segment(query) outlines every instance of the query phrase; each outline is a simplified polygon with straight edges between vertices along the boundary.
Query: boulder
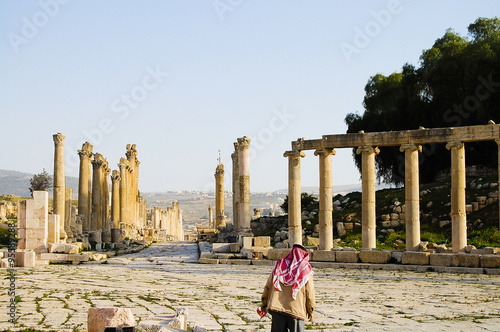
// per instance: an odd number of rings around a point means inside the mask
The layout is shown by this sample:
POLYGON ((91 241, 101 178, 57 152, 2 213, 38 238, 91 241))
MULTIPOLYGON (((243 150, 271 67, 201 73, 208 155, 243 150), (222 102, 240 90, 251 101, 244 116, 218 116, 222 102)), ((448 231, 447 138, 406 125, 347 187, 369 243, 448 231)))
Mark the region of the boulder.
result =
POLYGON ((130 308, 89 308, 88 314, 87 327, 88 332, 103 332, 105 327, 131 327, 135 326, 135 319, 130 308))

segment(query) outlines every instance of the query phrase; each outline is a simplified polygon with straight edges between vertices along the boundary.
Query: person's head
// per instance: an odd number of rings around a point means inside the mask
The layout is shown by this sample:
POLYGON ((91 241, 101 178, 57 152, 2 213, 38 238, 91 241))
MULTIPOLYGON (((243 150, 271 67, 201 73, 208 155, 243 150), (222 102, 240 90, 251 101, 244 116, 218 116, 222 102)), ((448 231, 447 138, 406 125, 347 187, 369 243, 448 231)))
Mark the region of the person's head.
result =
POLYGON ((305 247, 303 245, 299 244, 294 244, 293 247, 301 249, 305 251, 307 251, 305 247))

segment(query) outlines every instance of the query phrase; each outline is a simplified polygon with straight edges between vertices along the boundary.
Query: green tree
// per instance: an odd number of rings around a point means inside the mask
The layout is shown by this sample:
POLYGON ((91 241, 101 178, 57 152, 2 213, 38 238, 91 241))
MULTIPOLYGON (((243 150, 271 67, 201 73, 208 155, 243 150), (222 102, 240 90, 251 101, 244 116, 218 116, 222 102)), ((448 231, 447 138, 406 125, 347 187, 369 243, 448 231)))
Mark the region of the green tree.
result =
MULTIPOLYGON (((427 128, 475 125, 484 125, 490 120, 500 123, 500 113, 497 109, 500 99, 500 18, 479 18, 468 27, 469 37, 462 37, 450 29, 420 56, 420 68, 406 63, 400 71, 387 76, 379 73, 371 77, 366 84, 363 104, 364 110, 363 114, 349 113, 345 118, 349 133, 355 133, 361 130, 368 132, 418 129, 420 125, 427 128)), ((379 181, 397 184, 404 182, 404 159, 398 147, 382 148, 376 159, 377 175, 379 181)), ((420 168, 421 182, 432 181, 438 173, 448 168, 450 164, 449 152, 445 148, 444 144, 423 145, 423 152, 420 157, 420 168)), ((467 143, 466 150, 468 163, 473 164, 490 165, 496 162, 496 144, 483 143, 479 144, 467 143)), ((358 169, 361 169, 361 158, 353 152, 358 169)))
POLYGON ((29 189, 31 193, 31 196, 33 196, 33 191, 47 191, 52 185, 52 178, 47 172, 44 168, 43 172, 39 174, 35 174, 30 181, 31 185, 29 189))
MULTIPOLYGON (((309 209, 314 205, 318 205, 318 200, 315 196, 308 193, 302 193, 301 196, 301 211, 303 211, 309 209)), ((284 201, 281 205, 281 209, 286 213, 288 213, 288 195, 287 195, 284 200, 284 201)))

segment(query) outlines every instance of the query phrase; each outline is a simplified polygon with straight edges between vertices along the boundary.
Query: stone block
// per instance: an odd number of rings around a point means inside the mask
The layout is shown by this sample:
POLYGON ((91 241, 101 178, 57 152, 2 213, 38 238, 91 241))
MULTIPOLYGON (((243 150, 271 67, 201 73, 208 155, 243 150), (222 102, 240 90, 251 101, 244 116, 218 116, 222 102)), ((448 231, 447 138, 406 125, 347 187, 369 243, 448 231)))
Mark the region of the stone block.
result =
POLYGON ((215 254, 215 252, 220 253, 228 253, 231 251, 230 248, 230 243, 213 243, 212 248, 212 250, 215 254))
POLYGON ((255 238, 251 237, 242 237, 242 247, 245 248, 251 248, 253 245, 253 239, 255 238))
POLYGON ((488 254, 486 255, 482 255, 480 258, 480 263, 481 267, 486 268, 500 268, 500 255, 488 254))
POLYGON ((15 255, 15 265, 18 267, 35 267, 36 257, 35 252, 31 250, 16 250, 15 255))
POLYGON ((269 247, 271 242, 271 238, 268 236, 261 236, 257 237, 254 237, 253 244, 256 247, 269 247))
POLYGON ((389 251, 367 250, 361 250, 359 253, 359 257, 361 261, 361 262, 365 263, 384 264, 388 263, 390 261, 391 257, 391 252, 389 251))
POLYGON ((402 264, 405 265, 429 265, 431 252, 414 252, 408 251, 410 252, 403 252, 402 257, 402 264))
POLYGON ((53 214, 49 214, 48 219, 48 226, 47 241, 50 243, 59 243, 60 235, 60 219, 59 215, 53 214))
POLYGON ((289 253, 291 249, 270 249, 267 255, 268 259, 273 260, 278 260, 284 257, 289 253))
POLYGON ((336 253, 335 251, 327 250, 314 250, 312 254, 312 260, 315 261, 331 262, 335 262, 336 260, 336 253))
POLYGON ((336 262, 353 263, 358 263, 359 261, 359 253, 356 251, 348 251, 340 250, 335 252, 336 254, 335 256, 336 262))
POLYGON ((15 266, 11 266, 10 263, 9 258, 4 258, 0 259, 0 267, 3 268, 8 268, 13 267, 15 266))
POLYGON ((231 259, 229 260, 228 260, 227 264, 238 265, 250 265, 252 261, 249 259, 231 259))
POLYGON ((303 245, 306 246, 313 246, 318 247, 319 245, 320 239, 315 237, 306 236, 303 245))
POLYGON ((240 252, 240 244, 238 243, 230 243, 230 252, 232 253, 236 253, 240 252))
POLYGON ((471 267, 475 268, 480 267, 480 259, 481 255, 468 254, 464 253, 458 253, 453 255, 453 259, 452 266, 463 267, 471 267))
POLYGON ((68 261, 75 262, 84 262, 89 261, 90 257, 90 255, 88 254, 69 254, 68 257, 68 261))
POLYGON ((87 328, 88 332, 103 332, 105 327, 118 327, 122 328, 135 326, 135 319, 130 308, 89 308, 88 315, 87 324, 87 328))
POLYGON ((107 259, 107 254, 94 253, 89 256, 90 261, 91 260, 98 261, 107 259))
POLYGON ((219 260, 218 259, 210 258, 200 258, 198 261, 198 263, 203 264, 218 264, 219 262, 219 260))
POLYGON ((453 254, 439 253, 434 253, 430 255, 430 259, 429 261, 430 265, 435 266, 452 266, 453 264, 453 254))

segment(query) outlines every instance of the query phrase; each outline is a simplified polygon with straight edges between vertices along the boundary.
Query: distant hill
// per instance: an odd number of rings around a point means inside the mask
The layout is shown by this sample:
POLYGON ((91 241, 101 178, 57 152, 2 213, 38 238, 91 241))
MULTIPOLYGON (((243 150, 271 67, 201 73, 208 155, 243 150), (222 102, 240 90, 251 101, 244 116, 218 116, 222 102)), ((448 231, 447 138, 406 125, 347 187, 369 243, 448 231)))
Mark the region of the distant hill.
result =
MULTIPOLYGON (((30 185, 30 181, 34 174, 15 171, 9 170, 0 170, 0 195, 6 195, 11 194, 16 195, 22 197, 30 197, 31 195, 29 189, 30 185)), ((74 177, 70 177, 66 176, 66 186, 73 188, 73 199, 77 198, 78 186, 78 178, 74 177)), ((52 196, 52 190, 49 190, 49 195, 52 196)))

